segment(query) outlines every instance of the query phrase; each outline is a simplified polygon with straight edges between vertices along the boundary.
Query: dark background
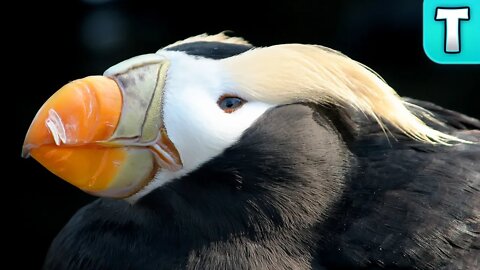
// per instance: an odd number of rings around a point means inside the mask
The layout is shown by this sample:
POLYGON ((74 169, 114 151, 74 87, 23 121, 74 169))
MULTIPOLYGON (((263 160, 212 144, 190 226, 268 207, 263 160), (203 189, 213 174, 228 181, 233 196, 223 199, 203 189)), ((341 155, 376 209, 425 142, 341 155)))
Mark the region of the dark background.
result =
MULTIPOLYGON (((20 6, 11 14, 14 18, 4 24, 4 44, 12 48, 3 51, 5 58, 13 56, 15 61, 7 64, 9 69, 8 79, 14 86, 3 90, 11 96, 4 104, 13 107, 13 127, 4 128, 9 139, 5 143, 11 151, 6 158, 14 164, 5 168, 4 183, 13 183, 13 187, 3 188, 5 215, 4 224, 12 225, 13 230, 6 230, 7 248, 16 254, 6 260, 16 263, 15 269, 36 269, 40 267, 50 242, 76 210, 94 199, 57 178, 32 159, 24 160, 19 157, 24 136, 36 112, 47 98, 64 84, 74 79, 101 73, 110 66, 129 57, 152 52, 172 42, 205 32, 212 34, 225 30, 231 30, 259 47, 281 43, 314 43, 334 48, 367 65, 375 70, 402 95, 435 102, 440 105, 476 117, 480 116, 478 101, 480 66, 441 65, 431 62, 422 51, 422 1, 384 1, 380 0, 364 1, 352 0, 334 1, 308 0, 262 2, 228 1, 217 3, 210 1, 198 1, 191 3, 181 1, 97 0, 79 1, 64 1, 60 4, 37 2, 33 4, 20 2, 20 6)), ((9 108, 7 119, 12 120, 12 110, 9 108)), ((2 14, 10 13, 9 9, 4 9, 2 14)))

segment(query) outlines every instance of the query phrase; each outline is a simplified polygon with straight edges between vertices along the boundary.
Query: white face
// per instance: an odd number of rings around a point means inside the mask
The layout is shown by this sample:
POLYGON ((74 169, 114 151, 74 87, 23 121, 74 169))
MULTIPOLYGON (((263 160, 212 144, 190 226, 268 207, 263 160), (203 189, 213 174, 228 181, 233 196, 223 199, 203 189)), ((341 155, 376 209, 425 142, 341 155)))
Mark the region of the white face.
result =
POLYGON ((188 55, 182 52, 161 50, 156 53, 166 57, 170 62, 164 93, 163 115, 165 127, 169 137, 176 147, 183 163, 183 168, 175 172, 164 170, 159 171, 153 180, 139 192, 127 199, 133 202, 160 186, 168 182, 187 174, 221 153, 227 148, 237 142, 243 133, 266 111, 275 105, 253 100, 247 100, 240 92, 236 91, 235 86, 222 66, 220 61, 197 57, 188 55), (245 103, 233 112, 226 112, 218 104, 219 100, 224 96, 244 98, 245 103))

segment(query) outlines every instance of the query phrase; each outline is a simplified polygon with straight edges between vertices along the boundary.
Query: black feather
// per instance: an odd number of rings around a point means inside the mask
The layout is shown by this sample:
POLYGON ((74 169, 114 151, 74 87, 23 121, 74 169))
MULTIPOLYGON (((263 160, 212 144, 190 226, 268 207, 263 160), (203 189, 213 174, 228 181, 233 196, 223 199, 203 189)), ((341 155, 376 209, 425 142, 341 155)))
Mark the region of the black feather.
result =
MULTIPOLYGON (((395 133, 396 139, 387 139, 376 123, 359 114, 338 109, 299 104, 279 107, 270 110, 245 132, 239 142, 192 173, 155 190, 134 205, 120 201, 100 199, 80 210, 53 241, 45 263, 45 269, 381 269, 478 269, 480 254, 480 149, 478 145, 435 146, 417 142, 395 133)), ((480 133, 447 125, 442 128, 470 140, 480 140, 480 133)), ((439 109, 433 113, 453 124, 464 116, 439 109)))
POLYGON ((213 59, 221 59, 226 58, 243 53, 253 48, 253 46, 240 44, 234 44, 219 42, 207 42, 199 41, 197 42, 187 43, 181 44, 167 48, 166 50, 179 51, 185 52, 186 54, 208 58, 213 59))

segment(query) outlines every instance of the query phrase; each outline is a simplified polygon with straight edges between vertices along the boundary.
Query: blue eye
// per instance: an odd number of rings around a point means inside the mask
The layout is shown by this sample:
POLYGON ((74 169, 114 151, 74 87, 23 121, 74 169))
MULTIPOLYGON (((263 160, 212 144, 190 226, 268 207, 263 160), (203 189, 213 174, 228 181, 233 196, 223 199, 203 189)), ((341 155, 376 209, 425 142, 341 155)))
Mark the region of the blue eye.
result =
POLYGON ((224 96, 220 97, 217 103, 220 108, 226 113, 231 113, 240 108, 246 101, 238 97, 232 96, 224 96))

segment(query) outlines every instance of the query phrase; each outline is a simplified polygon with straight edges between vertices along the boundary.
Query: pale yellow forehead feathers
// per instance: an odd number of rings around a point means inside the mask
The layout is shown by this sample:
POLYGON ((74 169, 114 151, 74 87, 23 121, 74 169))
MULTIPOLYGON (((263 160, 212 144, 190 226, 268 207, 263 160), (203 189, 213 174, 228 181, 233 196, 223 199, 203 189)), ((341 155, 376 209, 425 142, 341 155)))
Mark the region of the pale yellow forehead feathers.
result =
MULTIPOLYGON (((239 91, 250 98, 277 104, 286 104, 300 102, 311 102, 319 104, 331 104, 344 107, 350 106, 373 118, 384 128, 384 123, 388 123, 414 139, 427 143, 438 144, 449 144, 453 142, 467 142, 452 136, 438 131, 428 126, 408 109, 411 105, 402 100, 397 94, 380 76, 364 65, 334 50, 322 46, 298 44, 284 44, 261 48, 255 48, 244 53, 220 60, 228 72, 239 91)), ((169 46, 198 41, 213 41, 240 44, 249 44, 242 39, 226 37, 223 32, 214 36, 200 35, 173 44, 169 46)))

